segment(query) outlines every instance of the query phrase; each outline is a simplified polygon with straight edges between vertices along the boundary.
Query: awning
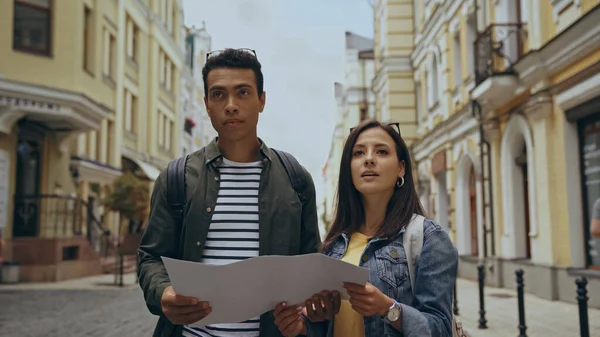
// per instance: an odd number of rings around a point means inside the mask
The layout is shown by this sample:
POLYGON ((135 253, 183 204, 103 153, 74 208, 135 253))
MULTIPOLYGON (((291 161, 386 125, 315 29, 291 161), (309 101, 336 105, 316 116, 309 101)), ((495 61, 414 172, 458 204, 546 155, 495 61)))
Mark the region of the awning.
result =
POLYGON ((120 169, 104 163, 76 156, 72 156, 70 162, 72 173, 79 179, 88 181, 94 183, 107 184, 111 183, 122 174, 120 169))
POLYGON ((150 180, 155 181, 158 177, 161 171, 159 169, 152 165, 141 160, 132 159, 140 168, 144 173, 150 180))
POLYGON ((154 181, 157 179, 161 171, 161 170, 156 167, 155 166, 144 161, 133 157, 133 156, 122 154, 122 157, 134 163, 149 180, 154 181))

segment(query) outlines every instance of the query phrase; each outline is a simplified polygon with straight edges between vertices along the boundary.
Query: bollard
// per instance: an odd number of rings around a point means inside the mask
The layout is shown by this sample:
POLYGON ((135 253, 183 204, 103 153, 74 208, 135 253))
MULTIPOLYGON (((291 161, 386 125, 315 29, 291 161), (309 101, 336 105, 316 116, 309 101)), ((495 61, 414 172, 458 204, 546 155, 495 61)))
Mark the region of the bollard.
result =
POLYGON ((479 313, 480 315, 478 329, 487 329, 487 321, 485 317, 485 311, 484 292, 485 270, 485 266, 481 263, 478 267, 478 276, 479 294, 479 298, 480 308, 479 313))
POLYGON ((453 308, 453 312, 455 316, 459 316, 459 312, 457 298, 457 282, 455 282, 454 289, 454 293, 453 308))
POLYGON ((580 277, 576 279, 577 291, 577 298, 579 309, 579 314, 580 336, 583 337, 589 337, 588 305, 587 306, 588 299, 586 285, 587 287, 587 279, 584 277, 580 277))
POLYGON ((124 285, 123 281, 124 265, 124 260, 123 255, 120 251, 119 254, 119 287, 123 287, 124 285))
POLYGON ((527 337, 526 330, 527 329, 525 321, 525 316, 524 293, 524 282, 523 275, 524 273, 522 269, 515 270, 517 286, 518 305, 519 327, 519 337, 527 337))

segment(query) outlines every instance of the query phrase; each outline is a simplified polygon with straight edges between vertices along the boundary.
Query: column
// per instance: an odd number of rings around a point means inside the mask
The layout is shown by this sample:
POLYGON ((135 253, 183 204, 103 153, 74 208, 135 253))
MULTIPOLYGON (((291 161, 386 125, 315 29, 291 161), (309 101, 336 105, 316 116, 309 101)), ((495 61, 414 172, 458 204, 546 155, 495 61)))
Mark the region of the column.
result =
POLYGON ((550 132, 550 117, 553 111, 551 97, 540 94, 530 99, 533 101, 525 111, 532 124, 532 131, 534 158, 534 162, 529 164, 528 171, 534 174, 529 174, 530 183, 534 184, 533 193, 529 197, 530 202, 536 207, 530 207, 530 211, 533 210, 530 215, 530 232, 532 259, 533 263, 554 264, 552 245, 552 239, 554 228, 552 214, 554 200, 553 196, 553 159, 554 139, 550 132))

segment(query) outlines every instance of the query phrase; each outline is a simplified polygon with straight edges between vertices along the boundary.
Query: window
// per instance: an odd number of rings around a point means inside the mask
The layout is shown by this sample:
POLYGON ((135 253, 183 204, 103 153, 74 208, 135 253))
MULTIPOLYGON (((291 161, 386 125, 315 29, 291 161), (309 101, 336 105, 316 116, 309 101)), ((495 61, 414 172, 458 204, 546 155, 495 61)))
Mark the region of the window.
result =
POLYGON ((92 49, 93 43, 92 39, 93 35, 93 31, 92 10, 88 7, 84 5, 84 16, 83 39, 83 69, 92 74, 93 74, 93 57, 92 59, 93 54, 92 49))
POLYGON ((106 120, 107 128, 106 126, 107 133, 106 140, 107 138, 106 155, 106 162, 112 165, 116 165, 115 159, 113 155, 116 151, 115 150, 116 144, 114 134, 115 136, 115 129, 114 122, 111 120, 106 120))
POLYGON ((165 83, 165 70, 164 72, 165 64, 165 56, 163 51, 161 50, 159 50, 159 83, 162 85, 166 84, 165 83))
POLYGON ((165 126, 164 128, 165 122, 164 124, 166 116, 165 117, 163 113, 159 111, 158 114, 158 144, 160 148, 164 147, 165 141, 164 132, 165 126))
POLYGON ((172 74, 172 68, 171 61, 167 58, 165 62, 165 88, 169 91, 171 91, 171 87, 172 81, 171 82, 172 74))
POLYGON ((159 76, 160 84, 168 91, 173 91, 173 85, 175 82, 175 78, 177 69, 176 69, 175 65, 166 54, 164 51, 160 50, 159 53, 159 76))
POLYGON ((475 64, 475 53, 474 44, 477 37, 477 30, 475 16, 473 15, 467 19, 467 49, 466 47, 467 52, 467 68, 469 75, 474 74, 475 68, 474 70, 475 64))
POLYGON ((172 150, 172 138, 174 134, 175 136, 174 124, 173 120, 164 113, 160 111, 158 113, 158 142, 159 148, 168 151, 172 150))
POLYGON ((194 64, 194 36, 190 35, 186 37, 186 61, 189 67, 193 70, 195 69, 194 64))
POLYGON ((171 143, 172 137, 171 139, 173 132, 173 124, 174 124, 166 115, 165 118, 165 144, 164 148, 167 150, 171 150, 172 142, 171 143))
POLYGON ((460 30, 454 37, 453 42, 454 40, 453 47, 454 69, 454 82, 455 88, 459 88, 462 83, 462 60, 461 49, 460 30))
POLYGON ((428 102, 430 109, 438 102, 439 98, 439 76, 438 63, 438 59, 435 53, 432 53, 432 56, 430 65, 431 65, 429 73, 428 84, 428 102))
POLYGON ((127 56, 135 62, 138 62, 138 49, 139 33, 139 29, 135 23, 131 18, 128 18, 127 25, 127 56))
POLYGON ((584 217, 583 231, 584 231, 586 246, 586 265, 594 269, 600 269, 600 238, 593 238, 590 234, 590 225, 592 217, 594 204, 600 197, 600 117, 597 113, 596 115, 581 121, 579 125, 582 171, 582 182, 584 217))
POLYGON ((422 100, 421 82, 415 82, 416 105, 416 109, 417 125, 421 124, 421 121, 423 117, 422 100))
POLYGON ((417 33, 420 32, 421 21, 420 10, 420 1, 418 0, 413 0, 413 11, 414 15, 415 29, 417 33))
POLYGON ((104 31, 104 75, 109 78, 113 80, 115 79, 116 65, 116 39, 114 35, 110 33, 106 28, 104 31))
POLYGON ((51 52, 51 24, 52 8, 51 0, 14 0, 13 48, 16 50, 49 56, 51 52))
POLYGON ((129 132, 134 133, 136 132, 137 110, 137 97, 127 90, 125 90, 125 102, 123 118, 124 116, 124 129, 129 132))

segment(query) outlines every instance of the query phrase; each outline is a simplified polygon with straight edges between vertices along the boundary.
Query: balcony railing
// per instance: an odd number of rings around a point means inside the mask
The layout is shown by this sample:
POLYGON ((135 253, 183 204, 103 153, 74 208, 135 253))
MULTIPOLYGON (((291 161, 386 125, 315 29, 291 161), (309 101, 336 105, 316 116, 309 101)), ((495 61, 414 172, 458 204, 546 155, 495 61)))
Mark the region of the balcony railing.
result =
POLYGON ((477 86, 492 76, 501 75, 510 75, 514 74, 513 65, 526 53, 525 48, 527 41, 527 37, 526 24, 492 24, 482 32, 474 42, 475 62, 475 83, 477 86))
POLYGON ((84 235, 95 250, 102 255, 107 248, 108 233, 94 216, 92 207, 78 197, 63 195, 22 195, 14 197, 15 204, 13 225, 14 237, 66 238, 84 235))

